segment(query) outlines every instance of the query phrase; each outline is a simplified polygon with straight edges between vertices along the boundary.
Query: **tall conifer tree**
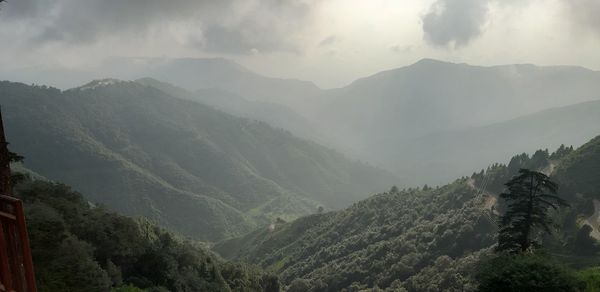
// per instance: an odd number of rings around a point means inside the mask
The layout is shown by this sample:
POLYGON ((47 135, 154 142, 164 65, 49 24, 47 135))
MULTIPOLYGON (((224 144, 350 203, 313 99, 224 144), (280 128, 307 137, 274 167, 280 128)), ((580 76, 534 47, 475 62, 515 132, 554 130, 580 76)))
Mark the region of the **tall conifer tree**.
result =
POLYGON ((567 202, 555 195, 559 186, 548 178, 548 176, 540 172, 524 169, 520 169, 519 174, 505 184, 508 190, 499 196, 507 201, 507 209, 499 224, 498 247, 498 251, 508 251, 513 253, 524 252, 537 245, 534 237, 536 231, 541 230, 551 234, 551 227, 553 223, 549 215, 549 209, 557 209, 562 206, 568 206, 567 202))

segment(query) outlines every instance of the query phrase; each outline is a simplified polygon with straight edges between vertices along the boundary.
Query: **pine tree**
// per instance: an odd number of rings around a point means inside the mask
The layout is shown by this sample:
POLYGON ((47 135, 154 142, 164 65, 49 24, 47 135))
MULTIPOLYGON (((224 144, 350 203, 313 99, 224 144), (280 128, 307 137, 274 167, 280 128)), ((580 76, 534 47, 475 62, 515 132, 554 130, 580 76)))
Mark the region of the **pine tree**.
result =
POLYGON ((551 229, 552 221, 548 214, 549 208, 556 209, 561 206, 568 206, 566 201, 556 196, 558 185, 549 179, 549 177, 542 173, 525 169, 520 169, 519 174, 506 183, 508 191, 500 195, 507 203, 507 209, 499 224, 498 251, 506 251, 514 253, 524 252, 537 245, 533 237, 537 228, 551 234, 551 229))

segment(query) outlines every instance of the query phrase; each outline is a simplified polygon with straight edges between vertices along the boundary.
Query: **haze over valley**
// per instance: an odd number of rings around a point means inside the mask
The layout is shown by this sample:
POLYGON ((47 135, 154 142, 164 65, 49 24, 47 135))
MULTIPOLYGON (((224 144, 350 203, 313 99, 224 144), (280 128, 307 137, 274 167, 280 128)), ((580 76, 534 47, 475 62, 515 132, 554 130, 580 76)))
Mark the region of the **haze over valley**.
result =
MULTIPOLYGON (((0 157, 13 171, 3 170, 4 193, 23 201, 37 290, 28 285, 24 291, 160 292, 169 291, 417 291, 599 291, 600 279, 600 25, 596 17, 600 7, 595 1, 538 0, 318 1, 108 1, 0 1, 0 103, 8 150, 0 149, 0 157)), ((9 277, 22 275, 0 268, 0 288, 9 277)), ((0 233, 0 242, 14 240, 0 233)), ((0 252, 0 262, 12 252, 0 252)))

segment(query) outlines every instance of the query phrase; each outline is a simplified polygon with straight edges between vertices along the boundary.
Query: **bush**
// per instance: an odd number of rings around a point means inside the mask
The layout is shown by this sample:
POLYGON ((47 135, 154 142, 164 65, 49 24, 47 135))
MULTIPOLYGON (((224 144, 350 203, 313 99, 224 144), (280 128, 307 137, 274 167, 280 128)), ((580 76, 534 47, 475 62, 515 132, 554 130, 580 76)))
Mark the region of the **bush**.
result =
POLYGON ((143 292, 143 290, 132 285, 128 285, 126 286, 122 286, 117 288, 113 288, 111 291, 112 292, 143 292))
POLYGON ((579 280, 583 283, 583 291, 588 292, 600 292, 600 267, 590 268, 585 270, 579 271, 577 275, 579 280))
POLYGON ((485 291, 489 292, 500 291, 504 292, 513 291, 542 291, 546 292, 561 291, 580 291, 581 282, 573 271, 555 262, 549 257, 541 255, 504 255, 492 259, 482 263, 480 270, 476 277, 479 282, 479 291, 485 291))

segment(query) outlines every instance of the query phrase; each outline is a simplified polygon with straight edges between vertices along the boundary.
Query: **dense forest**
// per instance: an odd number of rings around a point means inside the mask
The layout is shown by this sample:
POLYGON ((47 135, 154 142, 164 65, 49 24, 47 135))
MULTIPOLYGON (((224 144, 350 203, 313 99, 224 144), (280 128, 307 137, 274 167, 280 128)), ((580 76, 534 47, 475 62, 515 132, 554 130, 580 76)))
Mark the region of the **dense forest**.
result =
POLYGON ((277 276, 268 274, 251 265, 227 263, 198 243, 183 239, 143 219, 136 220, 108 211, 103 207, 94 205, 66 185, 40 180, 27 179, 17 184, 16 195, 25 202, 26 216, 38 287, 40 292, 61 291, 99 292, 104 291, 125 292, 152 291, 280 291, 277 276))
POLYGON ((597 226, 587 224, 596 213, 594 207, 599 188, 594 178, 599 174, 600 141, 599 137, 576 150, 562 146, 551 154, 546 150, 514 156, 508 165, 497 164, 444 186, 401 189, 393 187, 387 192, 375 195, 342 211, 314 214, 288 223, 280 219, 273 226, 253 232, 241 238, 224 241, 213 248, 225 257, 258 265, 229 262, 216 255, 204 244, 179 237, 142 218, 132 219, 109 211, 89 201, 66 185, 52 182, 17 164, 16 195, 24 201, 39 291, 103 291, 124 292, 147 291, 467 291, 502 291, 508 279, 515 285, 537 281, 549 287, 564 287, 555 291, 593 291, 600 283, 600 271, 596 266, 600 247, 595 236, 597 226), (497 195, 506 189, 502 185, 524 167, 552 172, 552 178, 565 186, 559 196, 569 201, 571 207, 551 215, 557 224, 552 233, 539 238, 543 247, 531 255, 506 255, 495 251, 499 217, 507 205, 497 195))
POLYGON ((523 154, 513 157, 508 165, 494 164, 487 169, 444 186, 400 190, 395 187, 388 192, 373 196, 341 211, 308 216, 289 223, 280 222, 274 230, 263 229, 240 238, 219 243, 214 249, 227 258, 257 263, 267 270, 280 275, 282 284, 314 291, 332 291, 379 288, 394 291, 476 291, 480 288, 477 273, 487 261, 491 261, 491 271, 480 279, 493 278, 493 272, 498 272, 498 267, 510 266, 526 276, 530 265, 541 265, 571 280, 573 289, 580 289, 588 280, 590 287, 598 285, 598 270, 593 268, 576 273, 573 269, 586 269, 598 264, 597 225, 589 220, 596 217, 595 203, 598 193, 597 179, 600 175, 600 136, 576 150, 562 146, 553 153, 541 149, 532 155, 523 154), (571 206, 550 214, 557 222, 550 235, 539 235, 543 248, 535 257, 508 260, 504 257, 495 258, 499 216, 505 211, 506 203, 497 197, 504 189, 504 184, 523 168, 536 169, 551 173, 551 178, 560 183, 559 196, 568 201, 571 206))

